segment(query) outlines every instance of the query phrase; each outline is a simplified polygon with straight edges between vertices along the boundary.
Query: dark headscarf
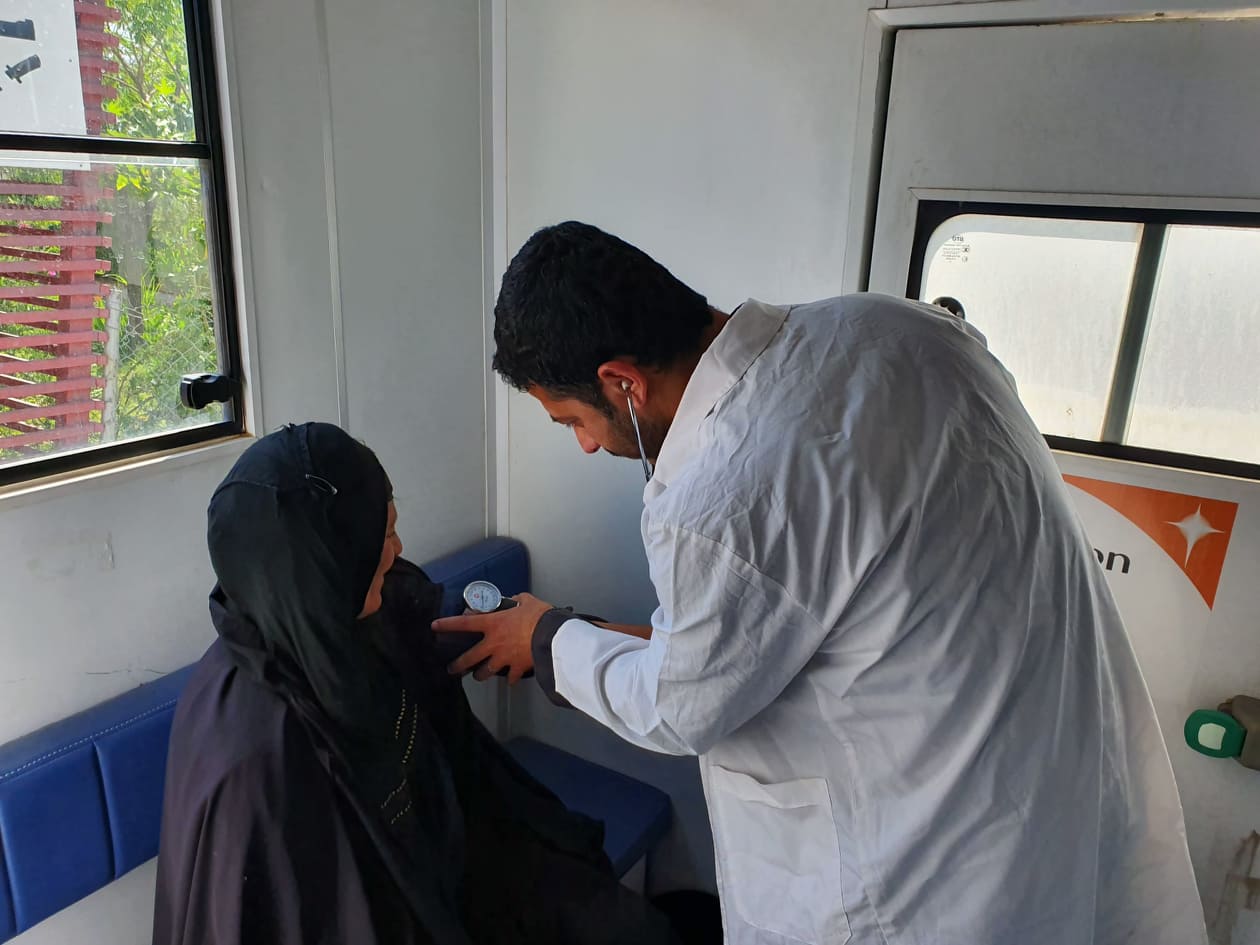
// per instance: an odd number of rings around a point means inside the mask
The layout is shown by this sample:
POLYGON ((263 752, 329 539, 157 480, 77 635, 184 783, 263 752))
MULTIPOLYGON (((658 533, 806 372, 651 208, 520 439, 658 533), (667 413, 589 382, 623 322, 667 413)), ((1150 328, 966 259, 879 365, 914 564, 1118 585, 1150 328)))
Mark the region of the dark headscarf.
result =
POLYGON ((311 423, 283 428, 249 447, 212 497, 207 518, 210 556, 219 583, 210 598, 217 629, 236 663, 295 707, 332 777, 344 790, 416 916, 438 943, 467 941, 458 919, 459 881, 463 871, 463 816, 451 776, 418 695, 410 690, 396 668, 406 663, 391 653, 397 637, 384 631, 380 618, 357 619, 381 558, 392 488, 374 453, 334 425, 311 423))

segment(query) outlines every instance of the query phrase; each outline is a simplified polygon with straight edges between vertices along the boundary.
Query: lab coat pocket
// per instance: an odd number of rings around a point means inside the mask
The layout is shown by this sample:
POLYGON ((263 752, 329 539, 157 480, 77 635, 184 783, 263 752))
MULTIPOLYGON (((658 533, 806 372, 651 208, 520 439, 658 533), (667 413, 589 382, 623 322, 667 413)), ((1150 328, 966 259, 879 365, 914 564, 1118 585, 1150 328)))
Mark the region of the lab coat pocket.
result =
POLYGON ((842 897, 841 853, 826 780, 815 778, 765 785, 746 775, 711 764, 709 778, 715 837, 727 906, 749 925, 800 942, 821 945, 844 945, 851 937, 842 897))

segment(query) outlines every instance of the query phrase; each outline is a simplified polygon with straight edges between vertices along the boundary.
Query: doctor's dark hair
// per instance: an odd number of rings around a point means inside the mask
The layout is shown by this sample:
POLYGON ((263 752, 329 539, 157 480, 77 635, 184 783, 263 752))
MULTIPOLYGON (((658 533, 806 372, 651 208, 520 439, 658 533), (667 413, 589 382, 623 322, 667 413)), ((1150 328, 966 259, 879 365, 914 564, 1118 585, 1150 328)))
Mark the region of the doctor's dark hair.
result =
POLYGON ((519 250, 506 271, 495 308, 495 342, 494 369, 510 384, 523 391, 536 386, 555 396, 576 398, 601 409, 608 409, 596 373, 601 364, 620 357, 630 358, 643 367, 666 368, 696 351, 712 316, 706 298, 685 285, 654 259, 632 245, 589 224, 571 221, 538 230, 519 250))

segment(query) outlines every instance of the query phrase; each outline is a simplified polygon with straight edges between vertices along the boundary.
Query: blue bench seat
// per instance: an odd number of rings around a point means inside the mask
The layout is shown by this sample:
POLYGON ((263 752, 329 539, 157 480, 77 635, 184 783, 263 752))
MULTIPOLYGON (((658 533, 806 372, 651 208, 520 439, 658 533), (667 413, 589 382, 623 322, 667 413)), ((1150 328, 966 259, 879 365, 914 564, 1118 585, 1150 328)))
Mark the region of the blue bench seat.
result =
POLYGON ((515 759, 539 781, 551 790, 569 809, 605 823, 605 849, 618 876, 624 877, 665 835, 673 821, 670 797, 659 789, 581 758, 528 738, 516 738, 505 746, 515 759))

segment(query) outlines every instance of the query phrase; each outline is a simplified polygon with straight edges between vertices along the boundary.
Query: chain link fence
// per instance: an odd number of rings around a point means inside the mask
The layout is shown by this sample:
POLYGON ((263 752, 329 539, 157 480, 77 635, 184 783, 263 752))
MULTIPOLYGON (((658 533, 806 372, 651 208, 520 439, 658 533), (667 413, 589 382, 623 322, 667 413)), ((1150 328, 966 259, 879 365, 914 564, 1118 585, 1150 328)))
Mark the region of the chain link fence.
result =
POLYGON ((104 444, 222 420, 221 406, 195 412, 181 406, 178 396, 179 379, 186 374, 216 371, 219 363, 213 309, 208 299, 174 299, 149 296, 138 306, 128 305, 128 293, 115 286, 107 291, 91 332, 67 332, 54 321, 32 326, 29 312, 0 312, 0 336, 9 340, 4 366, 0 370, 5 385, 0 397, 0 463, 76 446, 104 444), (68 386, 67 373, 90 371, 90 388, 69 393, 57 389, 68 386), (53 367, 66 363, 68 342, 73 338, 77 368, 53 367), (9 318, 24 320, 7 324, 9 318))
POLYGON ((124 305, 122 292, 112 292, 108 300, 105 330, 103 377, 101 443, 154 434, 222 419, 213 408, 197 412, 182 407, 178 395, 179 379, 186 374, 217 371, 218 361, 213 308, 207 299, 202 303, 147 307, 145 313, 124 305))

